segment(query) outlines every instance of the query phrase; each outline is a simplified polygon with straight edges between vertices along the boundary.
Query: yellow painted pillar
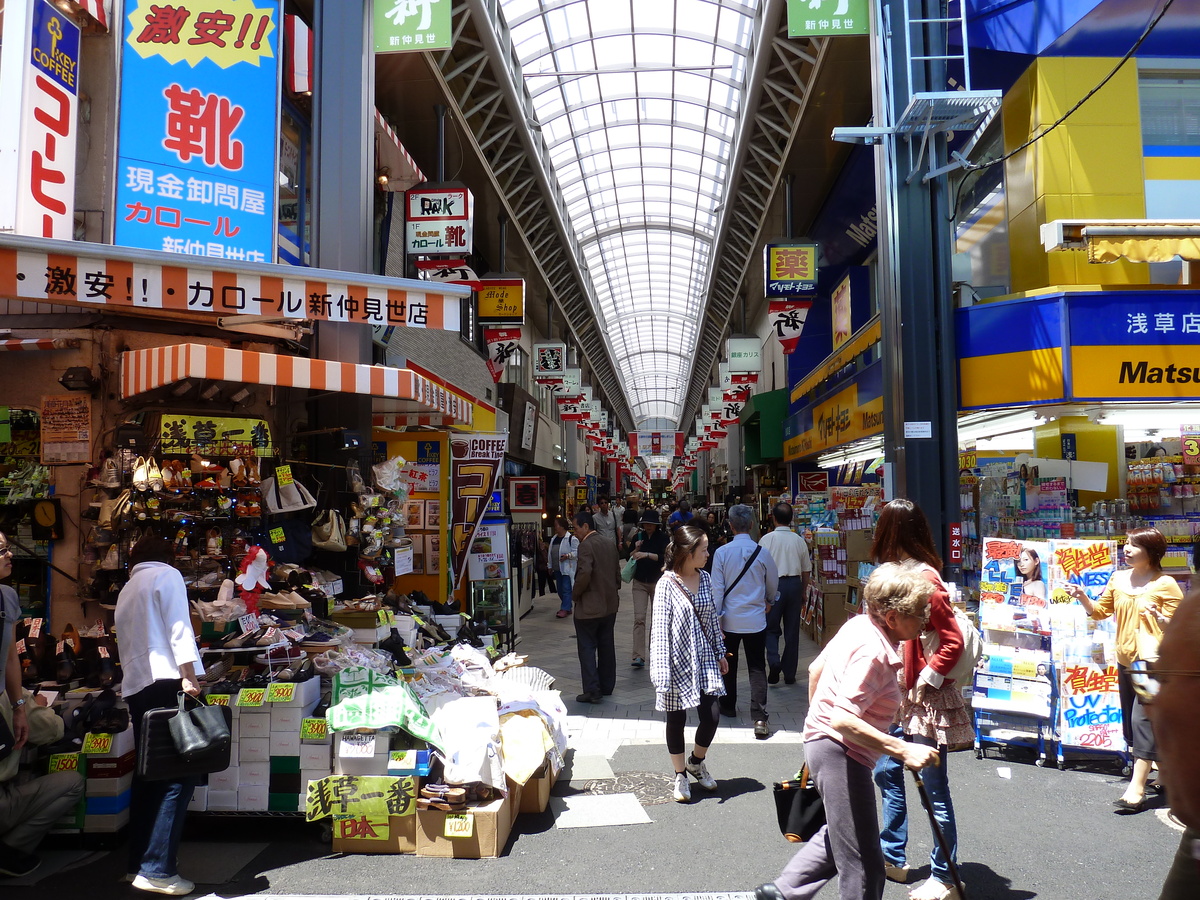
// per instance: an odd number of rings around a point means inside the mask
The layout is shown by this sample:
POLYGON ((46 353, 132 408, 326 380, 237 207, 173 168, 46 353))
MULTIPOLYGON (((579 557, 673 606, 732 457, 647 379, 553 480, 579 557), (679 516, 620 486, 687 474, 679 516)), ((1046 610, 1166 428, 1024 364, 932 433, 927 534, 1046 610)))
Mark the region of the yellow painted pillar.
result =
POLYGON ((1076 435, 1076 454, 1079 461, 1108 463, 1108 480, 1105 492, 1080 491, 1079 501, 1082 506, 1089 506, 1096 500, 1111 499, 1123 497, 1121 471, 1125 468, 1124 446, 1120 429, 1116 426, 1092 423, 1086 416, 1063 417, 1034 429, 1035 457, 1049 459, 1062 459, 1061 437, 1064 433, 1076 435))

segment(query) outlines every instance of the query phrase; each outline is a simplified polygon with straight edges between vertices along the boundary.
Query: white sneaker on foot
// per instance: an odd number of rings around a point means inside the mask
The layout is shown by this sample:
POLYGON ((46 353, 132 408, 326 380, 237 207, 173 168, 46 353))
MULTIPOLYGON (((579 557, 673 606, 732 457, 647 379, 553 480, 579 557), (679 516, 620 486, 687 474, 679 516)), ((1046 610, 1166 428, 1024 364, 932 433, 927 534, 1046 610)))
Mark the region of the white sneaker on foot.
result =
POLYGON ((700 786, 706 790, 711 791, 717 789, 717 783, 708 771, 704 760, 700 760, 696 765, 692 765, 689 761, 685 764, 686 772, 696 779, 700 786))
POLYGON ((885 862, 885 874, 887 879, 899 883, 903 884, 907 883, 909 875, 909 869, 906 865, 898 866, 885 862))
POLYGON ((960 896, 955 886, 944 884, 932 876, 909 892, 909 900, 960 900, 960 896))
POLYGON ((163 878, 150 877, 138 874, 132 881, 132 886, 140 890, 174 896, 182 896, 192 893, 195 889, 195 884, 179 875, 163 878))
POLYGON ((691 793, 686 770, 685 772, 676 774, 673 792, 673 799, 677 802, 685 803, 691 801, 691 793))

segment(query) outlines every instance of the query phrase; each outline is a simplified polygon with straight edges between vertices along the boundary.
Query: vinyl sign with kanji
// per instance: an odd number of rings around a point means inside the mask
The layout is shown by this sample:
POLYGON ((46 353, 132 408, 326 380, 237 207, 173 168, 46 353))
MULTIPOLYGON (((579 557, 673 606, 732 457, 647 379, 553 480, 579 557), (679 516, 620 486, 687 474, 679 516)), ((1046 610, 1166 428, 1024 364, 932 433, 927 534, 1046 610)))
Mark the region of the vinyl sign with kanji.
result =
POLYGON ((275 191, 278 136, 279 0, 184 0, 174 3, 132 0, 124 25, 115 224, 115 244, 192 255, 261 262, 275 261, 275 191))

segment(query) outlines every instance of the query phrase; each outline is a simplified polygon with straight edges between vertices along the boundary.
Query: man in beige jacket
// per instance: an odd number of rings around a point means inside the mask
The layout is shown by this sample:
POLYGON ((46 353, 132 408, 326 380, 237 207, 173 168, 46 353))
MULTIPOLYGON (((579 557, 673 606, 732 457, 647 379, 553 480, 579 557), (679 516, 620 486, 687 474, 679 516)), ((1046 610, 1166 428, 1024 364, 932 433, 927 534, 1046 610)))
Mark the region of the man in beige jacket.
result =
POLYGON ((576 570, 573 587, 573 608, 583 691, 576 699, 582 703, 600 703, 603 696, 611 695, 615 687, 616 670, 614 630, 619 601, 620 569, 616 544, 596 534, 592 513, 580 512, 575 515, 576 535, 579 541, 576 570))

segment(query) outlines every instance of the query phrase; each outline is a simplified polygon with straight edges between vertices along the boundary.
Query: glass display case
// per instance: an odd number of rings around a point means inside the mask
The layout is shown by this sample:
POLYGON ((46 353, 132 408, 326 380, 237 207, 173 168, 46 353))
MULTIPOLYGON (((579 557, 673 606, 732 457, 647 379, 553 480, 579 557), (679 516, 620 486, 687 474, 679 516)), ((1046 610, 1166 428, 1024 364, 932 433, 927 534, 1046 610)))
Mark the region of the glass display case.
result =
POLYGON ((479 580, 470 582, 470 613, 473 621, 496 635, 496 646, 510 652, 517 644, 516 617, 513 605, 512 583, 509 578, 479 580))

